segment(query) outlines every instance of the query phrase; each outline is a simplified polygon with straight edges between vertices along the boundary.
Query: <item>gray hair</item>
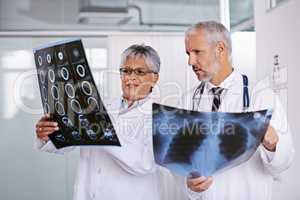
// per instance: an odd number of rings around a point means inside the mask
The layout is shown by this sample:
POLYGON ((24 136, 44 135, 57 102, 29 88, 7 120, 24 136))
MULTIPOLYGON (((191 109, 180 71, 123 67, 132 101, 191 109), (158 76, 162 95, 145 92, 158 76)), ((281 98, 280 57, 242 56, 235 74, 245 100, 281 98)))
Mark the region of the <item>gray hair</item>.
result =
POLYGON ((189 28, 187 30, 185 33, 185 35, 186 37, 192 33, 198 30, 202 30, 206 33, 207 39, 211 42, 215 44, 220 41, 224 42, 225 45, 228 50, 230 55, 231 55, 232 51, 232 45, 230 33, 223 24, 219 23, 215 21, 204 21, 193 25, 189 28))
POLYGON ((135 45, 132 45, 126 49, 124 51, 121 56, 121 66, 125 63, 128 58, 143 58, 148 66, 150 67, 153 72, 158 73, 159 73, 160 69, 160 58, 158 54, 151 46, 141 45, 133 44, 135 45))

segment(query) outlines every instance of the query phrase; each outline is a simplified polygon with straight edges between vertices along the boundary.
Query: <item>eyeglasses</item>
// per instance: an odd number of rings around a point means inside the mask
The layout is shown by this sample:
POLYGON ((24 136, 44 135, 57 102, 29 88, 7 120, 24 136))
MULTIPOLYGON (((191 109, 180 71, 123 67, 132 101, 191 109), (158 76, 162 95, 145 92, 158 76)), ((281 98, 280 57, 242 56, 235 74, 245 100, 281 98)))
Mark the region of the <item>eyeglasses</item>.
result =
POLYGON ((152 73, 156 74, 158 73, 151 70, 147 70, 140 68, 133 69, 129 68, 120 68, 120 74, 123 76, 128 76, 132 74, 133 73, 137 76, 145 76, 147 74, 152 73))

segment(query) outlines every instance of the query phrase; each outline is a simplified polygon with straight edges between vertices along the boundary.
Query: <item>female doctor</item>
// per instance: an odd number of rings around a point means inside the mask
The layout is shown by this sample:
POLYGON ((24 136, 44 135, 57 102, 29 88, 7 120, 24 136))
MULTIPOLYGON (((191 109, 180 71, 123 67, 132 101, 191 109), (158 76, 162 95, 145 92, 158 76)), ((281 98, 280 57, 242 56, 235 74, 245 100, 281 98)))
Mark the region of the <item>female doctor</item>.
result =
MULTIPOLYGON (((123 52, 121 62, 120 73, 122 89, 122 96, 116 100, 106 103, 106 108, 110 114, 122 147, 109 146, 87 147, 80 147, 80 158, 76 180, 74 188, 73 200, 122 200, 126 199, 137 200, 159 200, 158 179, 156 166, 154 161, 152 143, 152 104, 153 100, 151 92, 159 77, 160 63, 160 59, 156 51, 151 46, 137 45, 132 45, 123 52)), ((45 115, 36 123, 37 146, 39 150, 54 153, 63 154, 73 149, 75 147, 69 147, 57 150, 48 137, 48 136, 59 129, 57 123, 49 120, 49 116, 45 115)))

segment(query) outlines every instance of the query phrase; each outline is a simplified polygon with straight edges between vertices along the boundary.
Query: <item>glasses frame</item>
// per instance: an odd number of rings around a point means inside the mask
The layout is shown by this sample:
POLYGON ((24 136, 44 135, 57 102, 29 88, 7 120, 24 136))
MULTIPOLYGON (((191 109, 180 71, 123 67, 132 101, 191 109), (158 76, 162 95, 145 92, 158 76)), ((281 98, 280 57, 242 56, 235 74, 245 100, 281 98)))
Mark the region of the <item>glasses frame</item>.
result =
POLYGON ((135 75, 141 77, 151 73, 157 74, 159 73, 152 71, 154 70, 149 70, 143 71, 142 68, 138 68, 134 69, 127 67, 123 67, 119 69, 121 76, 128 76, 132 75, 133 72, 134 74, 135 75), (142 71, 143 73, 139 73, 139 69, 140 71, 140 72, 142 71), (128 70, 127 72, 125 71, 128 70))

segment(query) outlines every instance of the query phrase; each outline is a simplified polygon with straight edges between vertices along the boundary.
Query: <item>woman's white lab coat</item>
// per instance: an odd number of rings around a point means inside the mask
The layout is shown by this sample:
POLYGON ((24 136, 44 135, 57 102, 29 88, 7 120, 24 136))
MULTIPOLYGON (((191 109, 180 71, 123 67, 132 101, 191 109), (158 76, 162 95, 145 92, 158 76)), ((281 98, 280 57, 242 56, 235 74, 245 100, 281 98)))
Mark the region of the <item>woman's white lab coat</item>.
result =
MULTIPOLYGON (((106 108, 110 114, 119 139, 122 147, 112 146, 100 146, 80 147, 80 158, 76 180, 74 188, 74 200, 122 200, 126 199, 135 200, 158 200, 159 196, 157 168, 154 161, 152 142, 152 99, 149 95, 146 99, 136 102, 129 108, 122 108, 122 98, 106 103, 106 108)), ((42 151, 63 154, 73 149, 75 147, 69 147, 58 150, 54 147, 53 143, 50 141, 44 144, 38 139, 38 148, 42 151)))

